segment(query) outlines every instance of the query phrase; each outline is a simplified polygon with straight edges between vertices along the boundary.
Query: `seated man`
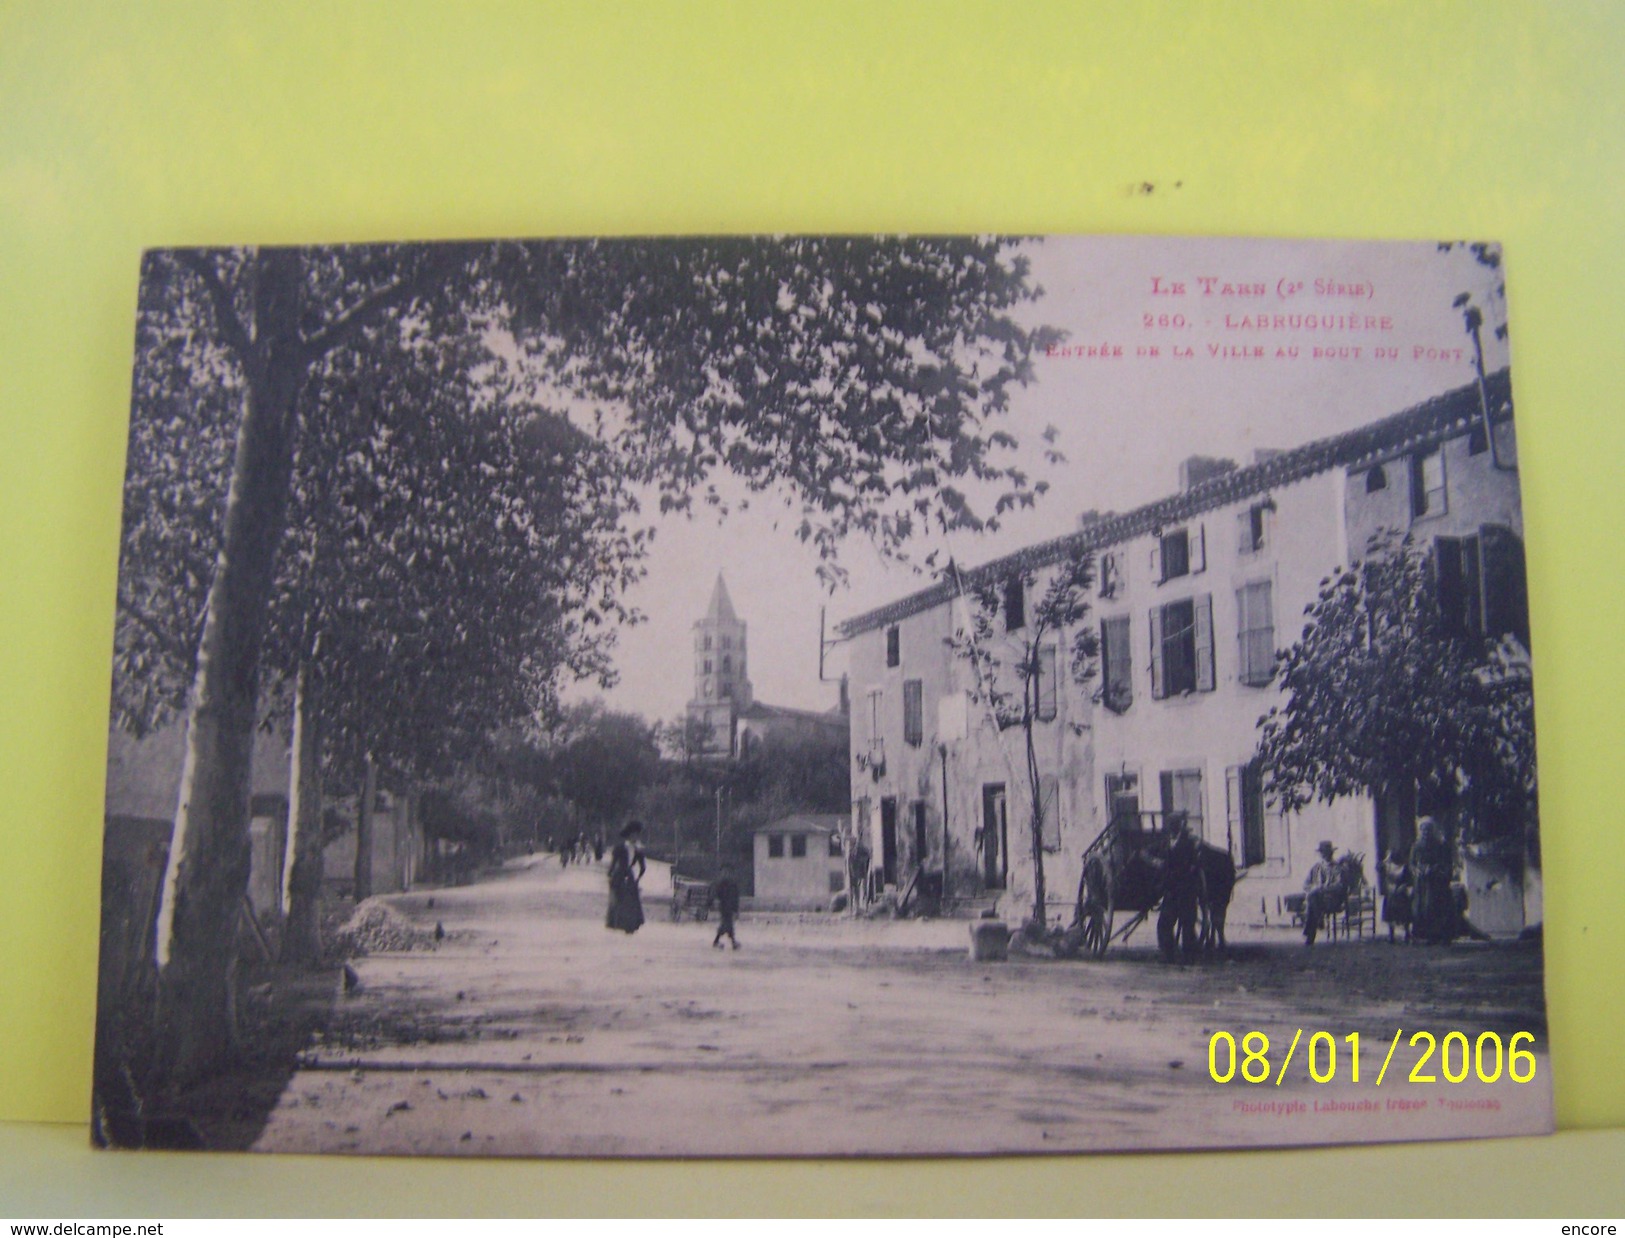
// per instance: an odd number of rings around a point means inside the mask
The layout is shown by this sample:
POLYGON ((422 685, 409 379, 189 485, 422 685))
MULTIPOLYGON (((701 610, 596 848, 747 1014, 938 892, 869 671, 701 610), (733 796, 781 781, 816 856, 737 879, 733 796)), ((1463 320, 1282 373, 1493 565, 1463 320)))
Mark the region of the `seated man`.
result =
POLYGON ((1346 903, 1347 891, 1341 866, 1334 861, 1335 848, 1330 841, 1322 841, 1318 848, 1321 858, 1312 866, 1305 883, 1304 932, 1306 946, 1312 946, 1325 919, 1341 910, 1346 903))

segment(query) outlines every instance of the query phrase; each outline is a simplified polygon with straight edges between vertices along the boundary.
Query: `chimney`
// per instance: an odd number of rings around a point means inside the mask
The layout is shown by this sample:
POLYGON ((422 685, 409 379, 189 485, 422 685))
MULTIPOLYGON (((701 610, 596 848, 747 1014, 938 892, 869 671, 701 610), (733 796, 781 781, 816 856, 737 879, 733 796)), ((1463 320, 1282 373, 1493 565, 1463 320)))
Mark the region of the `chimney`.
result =
POLYGON ((1179 487, 1182 492, 1187 492, 1205 482, 1214 478, 1233 471, 1238 467, 1235 461, 1227 459, 1192 455, 1179 464, 1179 487))

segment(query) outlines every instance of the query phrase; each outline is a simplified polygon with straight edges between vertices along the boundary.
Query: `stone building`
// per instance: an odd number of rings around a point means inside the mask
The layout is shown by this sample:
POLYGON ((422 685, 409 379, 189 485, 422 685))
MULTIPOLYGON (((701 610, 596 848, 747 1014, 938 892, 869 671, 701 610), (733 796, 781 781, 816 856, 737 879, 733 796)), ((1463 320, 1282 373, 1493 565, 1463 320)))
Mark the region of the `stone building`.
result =
POLYGON ((703 737, 702 758, 729 759, 742 755, 750 745, 777 734, 828 735, 844 739, 848 722, 843 708, 822 712, 771 705, 756 700, 748 672, 747 626, 736 613, 723 578, 719 572, 706 614, 693 624, 694 695, 687 706, 687 717, 703 737))
POLYGON ((846 820, 838 814, 792 814, 758 828, 753 839, 753 905, 758 908, 822 909, 846 889, 846 865, 840 839, 846 820))
POLYGON ((839 630, 851 642, 853 834, 873 854, 872 884, 899 889, 916 869, 946 873, 949 897, 992 897, 1018 919, 1032 909, 1032 797, 1021 731, 1001 731, 971 696, 973 670, 947 643, 971 624, 969 587, 994 583, 1004 601, 991 640, 1019 644, 1029 608, 1055 565, 1080 552, 1095 557, 1090 618, 1101 641, 1097 675, 1081 688, 1064 673, 1068 633, 1040 652, 1035 744, 1045 809, 1042 845, 1048 900, 1061 915, 1076 897, 1083 851, 1117 813, 1185 813, 1208 841, 1230 850, 1241 871, 1231 914, 1243 920, 1277 921, 1285 894, 1300 891, 1320 839, 1365 856, 1369 878, 1385 845, 1409 845, 1416 805, 1349 797, 1283 817, 1267 799, 1256 753, 1258 719, 1281 699, 1274 678, 1275 651, 1297 639, 1299 620, 1331 569, 1360 557, 1376 530, 1391 527, 1431 547, 1443 598, 1471 629, 1528 640, 1515 447, 1508 377, 1505 372, 1354 430, 1284 451, 1261 452, 1245 466, 1193 456, 1181 465, 1177 492, 1123 514, 1089 515, 1078 531, 1001 558, 848 620, 839 630), (1022 588, 1021 576, 1035 573, 1037 590, 1022 588))

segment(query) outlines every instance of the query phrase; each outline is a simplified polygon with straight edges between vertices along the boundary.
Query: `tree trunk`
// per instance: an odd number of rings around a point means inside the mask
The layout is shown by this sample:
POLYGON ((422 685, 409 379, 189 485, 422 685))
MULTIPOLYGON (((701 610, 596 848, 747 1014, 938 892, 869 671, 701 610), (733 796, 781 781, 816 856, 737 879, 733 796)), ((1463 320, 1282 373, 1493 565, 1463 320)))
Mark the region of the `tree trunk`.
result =
POLYGON ((356 835, 356 852, 354 870, 354 901, 358 904, 372 895, 373 821, 376 797, 376 765, 369 754, 365 760, 364 781, 357 814, 356 835))
POLYGON ((252 749, 256 717, 259 662, 290 485, 296 395, 305 369, 297 336, 300 269, 297 256, 284 251, 264 251, 255 258, 254 329, 246 341, 244 410, 236 441, 221 547, 209 591, 188 720, 185 758, 155 940, 159 973, 154 1065, 162 1078, 179 1087, 219 1065, 230 1044, 230 973, 234 963, 237 920, 248 879, 252 749))
MULTIPOLYGON (((1043 825, 1043 807, 1041 782, 1034 737, 1034 724, 1036 709, 1036 700, 1024 697, 1024 713, 1023 724, 1027 770, 1032 798, 1031 841, 1034 872, 1034 894, 1035 902, 1033 918, 1040 930, 1046 928, 1046 903, 1047 897, 1042 845, 1043 825)), ((1036 677, 1029 676, 1027 691, 1035 699, 1039 690, 1036 677)))
POLYGON ((290 786, 289 836, 286 844, 283 889, 284 924, 279 957, 283 964, 307 965, 318 961, 322 952, 319 909, 323 872, 322 831, 324 807, 321 773, 312 699, 311 666, 308 660, 301 664, 296 680, 293 717, 290 786))

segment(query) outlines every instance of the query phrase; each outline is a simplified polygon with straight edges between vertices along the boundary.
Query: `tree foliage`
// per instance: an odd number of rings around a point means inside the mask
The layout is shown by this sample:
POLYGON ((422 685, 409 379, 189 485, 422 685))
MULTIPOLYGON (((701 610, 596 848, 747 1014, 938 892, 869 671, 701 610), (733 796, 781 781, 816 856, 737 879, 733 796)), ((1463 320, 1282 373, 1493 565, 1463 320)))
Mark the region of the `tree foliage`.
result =
POLYGON ((1535 783, 1532 697, 1528 661, 1512 640, 1475 641, 1449 631, 1440 610, 1431 560, 1410 538, 1386 532, 1375 540, 1366 559, 1323 580, 1300 640, 1278 655, 1278 681, 1287 699, 1260 719, 1259 755, 1268 770, 1268 790, 1286 811, 1297 811, 1312 802, 1414 787, 1420 803, 1436 812, 1464 802, 1471 811, 1470 835, 1487 837, 1519 830, 1531 821, 1535 783))
POLYGON ((325 650, 309 700, 329 727, 328 752, 386 751, 418 766, 454 750, 485 714, 504 722, 559 669, 603 673, 604 629, 639 548, 621 523, 626 480, 658 485, 665 510, 720 500, 714 478, 730 471, 754 491, 779 489, 802 509, 796 532, 816 545, 833 580, 839 541, 857 533, 896 554, 920 525, 983 528, 1039 490, 1004 454, 1014 441, 993 425, 1053 332, 1023 330, 1008 312, 1037 293, 1013 241, 970 238, 783 238, 745 240, 595 241, 192 251, 149 254, 143 272, 115 690, 119 720, 139 730, 184 710, 188 752, 158 924, 160 1046, 166 1070, 195 1075, 229 1044, 230 932, 248 875, 249 758, 267 680, 296 679, 304 661, 325 650), (545 526, 526 508, 521 484, 569 478, 545 526), (497 410, 553 405, 574 419, 514 418, 497 410))

